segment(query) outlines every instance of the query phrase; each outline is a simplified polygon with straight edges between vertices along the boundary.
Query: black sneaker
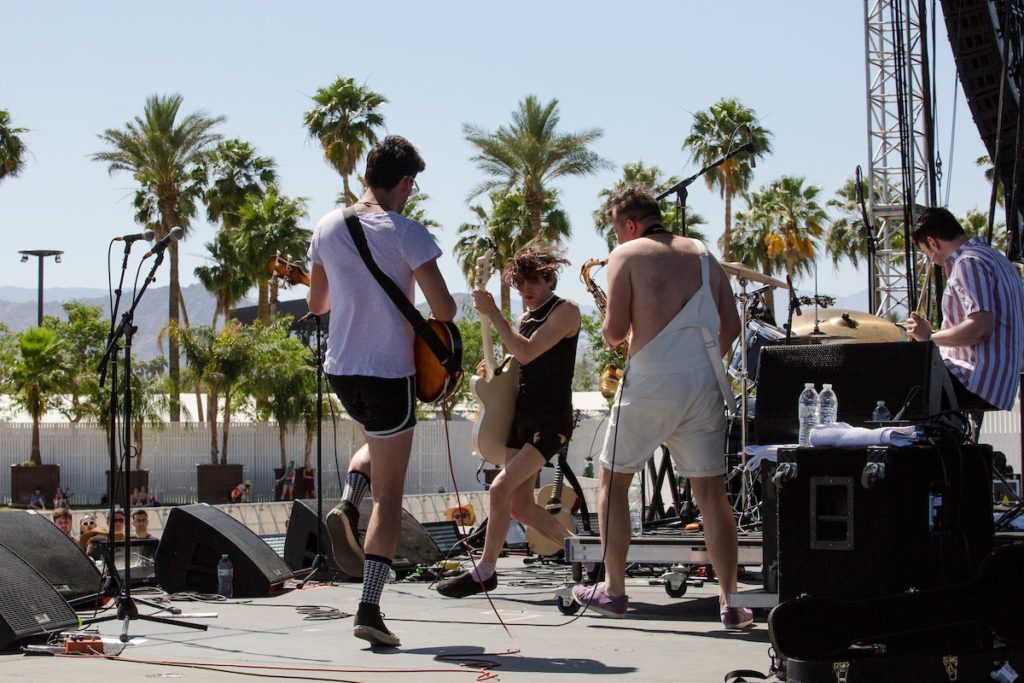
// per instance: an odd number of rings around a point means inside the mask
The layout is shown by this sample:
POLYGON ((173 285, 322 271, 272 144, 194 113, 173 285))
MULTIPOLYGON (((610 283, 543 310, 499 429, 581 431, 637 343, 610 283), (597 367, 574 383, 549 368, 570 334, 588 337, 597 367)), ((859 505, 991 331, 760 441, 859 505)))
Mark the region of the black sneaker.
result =
POLYGON ((354 622, 353 635, 369 642, 373 646, 397 647, 401 644, 400 639, 385 626, 378 605, 360 602, 354 622))
POLYGON ((362 540, 359 535, 359 512, 357 507, 349 501, 344 500, 328 512, 325 522, 329 535, 334 561, 345 574, 353 578, 362 578, 365 557, 362 547, 362 540))
POLYGON ((493 574, 481 583, 474 579, 470 570, 459 575, 441 581, 437 587, 437 592, 446 597, 461 598, 487 591, 493 591, 497 586, 497 573, 493 574))

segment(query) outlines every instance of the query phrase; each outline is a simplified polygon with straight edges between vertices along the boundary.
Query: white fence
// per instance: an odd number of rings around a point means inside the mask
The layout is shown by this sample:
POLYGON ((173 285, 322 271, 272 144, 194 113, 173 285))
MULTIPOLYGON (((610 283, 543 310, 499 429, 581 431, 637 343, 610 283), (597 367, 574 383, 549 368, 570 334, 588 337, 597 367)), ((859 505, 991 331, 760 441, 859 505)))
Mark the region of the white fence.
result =
MULTIPOLYGON (((424 420, 417 423, 405 490, 406 494, 427 494, 453 490, 450 470, 454 469, 459 491, 483 490, 476 473, 483 461, 471 455, 471 420, 424 420), (449 445, 453 467, 449 466, 449 445)), ((196 465, 210 463, 210 433, 207 423, 180 423, 144 428, 142 469, 149 470, 150 491, 164 504, 188 504, 196 501, 196 465)), ((42 462, 61 465, 61 484, 73 492, 73 505, 98 504, 106 489, 105 472, 110 468, 106 434, 99 426, 44 422, 40 430, 42 462)), ((278 429, 275 423, 233 423, 230 428, 228 462, 244 466, 244 478, 252 480, 253 502, 271 501, 274 489, 274 468, 281 467, 278 429)), ((356 425, 348 420, 326 420, 322 429, 323 490, 325 497, 339 497, 351 454, 362 443, 356 425)), ((10 503, 10 465, 28 461, 31 441, 31 424, 0 422, 0 502, 10 503)), ((604 420, 599 417, 581 420, 570 446, 569 460, 574 472, 582 473, 586 455, 602 446, 604 420)), ((286 454, 301 467, 306 437, 301 431, 290 431, 286 437, 286 454)), ((316 442, 314 438, 312 460, 316 465, 316 442)))

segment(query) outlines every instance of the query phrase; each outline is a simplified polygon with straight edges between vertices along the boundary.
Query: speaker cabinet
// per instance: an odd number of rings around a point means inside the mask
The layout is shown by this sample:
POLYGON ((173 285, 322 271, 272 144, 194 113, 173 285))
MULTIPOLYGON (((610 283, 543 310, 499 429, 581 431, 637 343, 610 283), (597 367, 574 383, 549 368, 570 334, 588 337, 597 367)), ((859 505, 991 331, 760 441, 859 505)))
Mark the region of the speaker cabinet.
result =
MULTIPOLYGON (((296 571, 310 567, 316 554, 317 536, 316 500, 294 500, 285 543, 284 558, 289 567, 296 571)), ((442 555, 431 535, 413 516, 403 509, 398 543, 392 567, 398 574, 411 572, 418 564, 432 564, 443 559, 442 555)), ((328 567, 333 571, 342 572, 333 556, 327 529, 321 520, 322 550, 328 561, 328 567)), ((359 534, 364 538, 372 507, 372 501, 366 496, 359 506, 359 534)), ((324 516, 339 503, 339 499, 324 499, 323 504, 324 516)))
POLYGON ((217 565, 222 555, 227 554, 233 566, 233 592, 236 597, 255 597, 264 595, 281 588, 286 580, 292 577, 292 571, 265 541, 240 522, 218 509, 203 503, 173 508, 168 516, 155 557, 156 582, 169 593, 188 591, 217 593, 217 565))
POLYGON ((87 557, 75 541, 59 529, 46 515, 31 511, 0 512, 0 541, 41 574, 63 599, 74 605, 87 602, 99 592, 101 587, 101 576, 94 562, 87 557))
POLYGON ((894 415, 906 404, 903 420, 917 420, 940 412, 944 400, 955 402, 949 376, 934 344, 895 342, 891 343, 837 344, 785 346, 768 346, 762 349, 759 362, 754 430, 758 444, 784 444, 798 442, 798 399, 804 383, 813 382, 819 390, 822 384, 831 383, 839 401, 839 420, 857 426, 867 423, 878 400, 884 400, 894 415))
POLYGON ((993 527, 991 493, 991 446, 915 446, 900 448, 796 448, 779 450, 780 485, 775 491, 777 502, 778 591, 780 602, 803 594, 843 600, 855 600, 900 594, 909 590, 941 588, 971 578, 993 547, 993 527))
POLYGON ((18 641, 46 636, 54 632, 77 627, 78 619, 73 609, 48 582, 48 580, 11 549, 0 542, 0 575, 4 580, 4 587, 0 594, 0 650, 5 650, 18 641))

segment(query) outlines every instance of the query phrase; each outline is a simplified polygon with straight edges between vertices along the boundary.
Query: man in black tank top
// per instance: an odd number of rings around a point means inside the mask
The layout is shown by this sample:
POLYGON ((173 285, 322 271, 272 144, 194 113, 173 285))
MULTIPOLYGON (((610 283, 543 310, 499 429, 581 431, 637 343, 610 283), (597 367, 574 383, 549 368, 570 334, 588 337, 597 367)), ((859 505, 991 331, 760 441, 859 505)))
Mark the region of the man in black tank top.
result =
POLYGON ((473 291, 474 307, 494 326, 507 350, 521 363, 516 404, 516 416, 508 439, 506 464, 489 488, 490 507, 483 555, 473 569, 438 584, 438 592, 448 597, 463 597, 496 588, 495 564, 502 548, 512 518, 560 543, 574 533, 534 501, 534 484, 538 472, 569 440, 573 427, 571 389, 580 324, 580 311, 576 303, 557 297, 554 293, 559 269, 569 263, 555 247, 534 240, 517 252, 504 269, 502 279, 521 293, 527 312, 520 318, 518 332, 505 320, 490 294, 484 291, 473 291))

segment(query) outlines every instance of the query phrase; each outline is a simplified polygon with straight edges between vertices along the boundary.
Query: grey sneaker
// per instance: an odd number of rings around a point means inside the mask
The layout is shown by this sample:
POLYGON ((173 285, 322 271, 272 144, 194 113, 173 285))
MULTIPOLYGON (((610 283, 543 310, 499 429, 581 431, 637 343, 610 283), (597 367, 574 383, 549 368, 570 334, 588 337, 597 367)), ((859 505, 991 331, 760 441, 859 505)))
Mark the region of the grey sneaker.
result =
POLYGON ((625 618, 628 606, 628 599, 626 595, 616 596, 610 596, 606 593, 603 582, 590 587, 579 584, 573 587, 572 592, 574 601, 578 604, 601 615, 613 618, 625 618))
POLYGON ((359 512, 357 507, 350 502, 344 500, 328 512, 325 522, 330 539, 332 554, 335 562, 344 573, 353 578, 362 578, 365 556, 362 547, 362 540, 359 535, 359 512))
POLYGON ((353 635, 369 642, 373 646, 397 647, 401 644, 400 639, 385 626, 378 605, 360 602, 354 622, 353 635))

